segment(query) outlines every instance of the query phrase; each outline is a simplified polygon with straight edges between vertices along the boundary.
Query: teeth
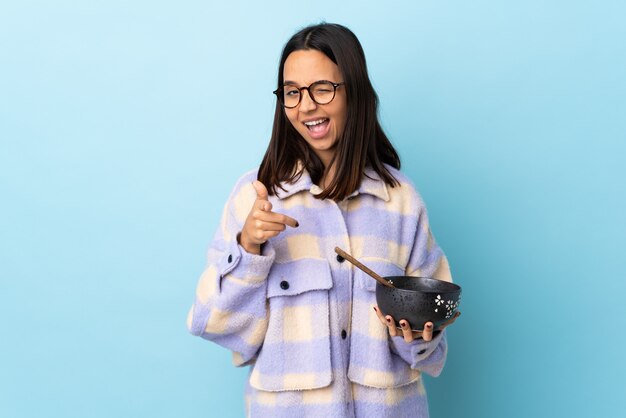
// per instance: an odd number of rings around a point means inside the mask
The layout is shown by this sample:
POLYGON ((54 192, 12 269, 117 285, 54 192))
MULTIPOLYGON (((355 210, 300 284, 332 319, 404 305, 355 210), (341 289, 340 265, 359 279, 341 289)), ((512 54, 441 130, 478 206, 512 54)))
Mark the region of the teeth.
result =
POLYGON ((314 121, 305 122, 304 124, 308 126, 314 126, 322 123, 326 121, 327 119, 325 118, 323 119, 321 119, 314 121))

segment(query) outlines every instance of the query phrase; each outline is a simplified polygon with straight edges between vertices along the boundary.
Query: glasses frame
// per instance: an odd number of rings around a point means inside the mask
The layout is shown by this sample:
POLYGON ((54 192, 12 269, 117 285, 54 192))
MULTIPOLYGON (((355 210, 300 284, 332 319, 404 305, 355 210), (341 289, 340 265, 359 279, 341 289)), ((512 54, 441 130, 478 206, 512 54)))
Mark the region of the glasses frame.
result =
POLYGON ((299 91, 299 99, 297 104, 293 106, 286 106, 284 102, 284 97, 282 93, 286 85, 280 87, 273 92, 277 97, 278 102, 285 108, 292 109, 298 106, 301 102, 303 95, 302 91, 307 90, 308 94, 312 101, 319 105, 323 105, 331 103, 334 99, 336 95, 336 91, 339 86, 345 85, 345 82, 334 83, 334 82, 327 80, 319 80, 310 84, 309 86, 299 87, 289 84, 287 85, 297 88, 299 91), (328 83, 333 86, 333 96, 328 102, 324 103, 319 103, 311 92, 310 88, 319 83, 328 83))

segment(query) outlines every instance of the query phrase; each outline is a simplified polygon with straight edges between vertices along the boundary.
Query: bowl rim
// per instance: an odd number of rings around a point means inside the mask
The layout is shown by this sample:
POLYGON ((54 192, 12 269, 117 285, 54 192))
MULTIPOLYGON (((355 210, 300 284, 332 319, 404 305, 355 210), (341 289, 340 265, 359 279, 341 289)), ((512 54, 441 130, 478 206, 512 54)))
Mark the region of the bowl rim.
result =
MULTIPOLYGON (((420 290, 396 288, 388 288, 388 289, 396 291, 414 293, 412 292, 417 292, 431 294, 444 293, 461 292, 461 287, 455 283, 428 277, 410 276, 385 276, 384 279, 393 281, 395 279, 419 279, 431 281, 435 281, 445 283, 445 286, 450 286, 450 289, 438 290, 420 290)), ((379 287, 386 287, 379 283, 377 281, 376 286, 379 287)))

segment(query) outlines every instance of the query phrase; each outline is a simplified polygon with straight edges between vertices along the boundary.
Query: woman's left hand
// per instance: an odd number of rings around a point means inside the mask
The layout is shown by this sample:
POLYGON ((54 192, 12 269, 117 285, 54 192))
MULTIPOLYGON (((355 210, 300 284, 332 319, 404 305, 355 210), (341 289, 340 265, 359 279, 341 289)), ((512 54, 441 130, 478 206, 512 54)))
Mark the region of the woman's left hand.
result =
MULTIPOLYGON (((431 322, 424 323, 423 331, 412 331, 411 327, 408 321, 402 318, 399 322, 404 340, 408 343, 412 342, 414 339, 421 338, 425 341, 431 341, 433 336, 433 323, 431 322)), ((376 305, 374 309, 381 323, 388 327, 389 334, 393 337, 399 335, 394 318, 389 315, 385 316, 376 305)))

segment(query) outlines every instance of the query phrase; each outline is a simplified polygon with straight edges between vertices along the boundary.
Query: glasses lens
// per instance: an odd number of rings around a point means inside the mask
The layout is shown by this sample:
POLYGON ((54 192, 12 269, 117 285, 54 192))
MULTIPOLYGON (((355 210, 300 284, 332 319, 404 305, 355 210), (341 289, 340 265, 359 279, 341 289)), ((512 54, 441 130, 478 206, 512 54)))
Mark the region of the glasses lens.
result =
POLYGON ((300 93, 299 89, 295 86, 289 85, 284 85, 282 95, 278 96, 281 98, 282 102, 285 107, 293 107, 297 106, 300 100, 300 93))
POLYGON ((326 104, 330 103, 333 99, 335 94, 335 89, 331 82, 325 81, 320 81, 312 84, 309 90, 313 96, 314 101, 320 104, 326 104))

